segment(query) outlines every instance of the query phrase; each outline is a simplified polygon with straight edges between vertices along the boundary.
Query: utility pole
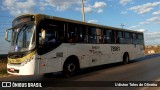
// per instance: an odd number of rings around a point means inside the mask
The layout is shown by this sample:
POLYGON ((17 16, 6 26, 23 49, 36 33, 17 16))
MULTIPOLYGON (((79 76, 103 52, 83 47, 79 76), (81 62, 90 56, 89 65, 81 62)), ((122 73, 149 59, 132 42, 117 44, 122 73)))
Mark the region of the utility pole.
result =
POLYGON ((82 0, 82 14, 83 22, 85 22, 85 18, 84 5, 84 0, 82 0))
POLYGON ((124 25, 125 26, 122 22, 121 25, 120 25, 123 30, 124 25))

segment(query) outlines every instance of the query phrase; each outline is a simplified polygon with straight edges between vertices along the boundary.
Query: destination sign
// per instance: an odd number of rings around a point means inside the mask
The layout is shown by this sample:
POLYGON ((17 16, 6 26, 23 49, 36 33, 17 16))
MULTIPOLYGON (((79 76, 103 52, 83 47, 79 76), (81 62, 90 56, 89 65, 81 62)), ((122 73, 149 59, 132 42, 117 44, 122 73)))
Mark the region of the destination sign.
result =
POLYGON ((13 26, 17 25, 21 23, 29 22, 30 21, 34 21, 34 16, 33 15, 31 16, 26 16, 15 19, 12 24, 13 26))

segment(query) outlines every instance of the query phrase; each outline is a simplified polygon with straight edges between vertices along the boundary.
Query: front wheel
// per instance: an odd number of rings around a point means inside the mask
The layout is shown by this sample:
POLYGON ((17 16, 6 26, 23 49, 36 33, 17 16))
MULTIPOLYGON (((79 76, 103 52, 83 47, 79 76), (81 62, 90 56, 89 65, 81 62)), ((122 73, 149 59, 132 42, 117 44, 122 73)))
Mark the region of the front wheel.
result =
POLYGON ((69 62, 65 62, 63 69, 63 71, 66 77, 69 77, 75 75, 79 68, 78 67, 77 63, 72 61, 67 61, 69 62))

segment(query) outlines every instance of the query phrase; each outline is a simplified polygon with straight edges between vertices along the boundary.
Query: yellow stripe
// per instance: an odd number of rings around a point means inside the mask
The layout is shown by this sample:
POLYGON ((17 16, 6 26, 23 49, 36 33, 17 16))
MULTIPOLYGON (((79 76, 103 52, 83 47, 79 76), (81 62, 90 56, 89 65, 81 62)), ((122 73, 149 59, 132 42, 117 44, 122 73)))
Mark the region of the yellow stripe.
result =
POLYGON ((15 63, 16 64, 24 62, 26 60, 32 60, 33 57, 36 53, 36 51, 35 51, 31 52, 31 53, 27 55, 22 58, 18 58, 14 59, 8 58, 8 63, 15 63))

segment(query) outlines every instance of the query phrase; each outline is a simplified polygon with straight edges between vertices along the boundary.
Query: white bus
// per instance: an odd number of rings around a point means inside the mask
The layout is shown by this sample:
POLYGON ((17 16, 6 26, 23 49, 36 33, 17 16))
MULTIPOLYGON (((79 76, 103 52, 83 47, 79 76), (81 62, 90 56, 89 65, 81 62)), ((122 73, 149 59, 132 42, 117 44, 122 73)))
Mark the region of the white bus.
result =
POLYGON ((8 42, 8 32, 12 30, 11 43, 11 47, 8 55, 7 72, 11 74, 18 75, 34 75, 55 72, 63 71, 67 75, 72 75, 80 69, 83 68, 95 66, 112 63, 118 62, 122 62, 126 64, 131 60, 144 56, 144 40, 143 33, 141 32, 112 27, 94 24, 83 22, 67 19, 51 16, 40 14, 28 14, 17 17, 13 20, 12 24, 12 28, 6 31, 6 39, 8 42))

